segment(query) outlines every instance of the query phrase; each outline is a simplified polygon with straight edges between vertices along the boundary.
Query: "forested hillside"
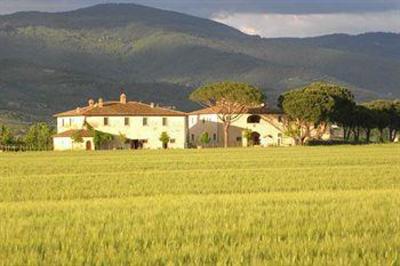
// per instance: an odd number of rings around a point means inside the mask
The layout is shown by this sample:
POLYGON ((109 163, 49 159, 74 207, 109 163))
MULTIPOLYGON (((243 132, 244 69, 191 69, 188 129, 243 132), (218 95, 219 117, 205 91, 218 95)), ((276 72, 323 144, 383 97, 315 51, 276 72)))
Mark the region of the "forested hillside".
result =
POLYGON ((184 110, 194 109, 195 105, 187 100, 187 96, 193 88, 208 82, 227 79, 248 82, 260 87, 268 94, 271 104, 283 90, 303 85, 316 80, 329 80, 349 86, 360 99, 379 97, 400 97, 400 55, 399 51, 400 35, 379 33, 374 33, 357 36, 335 35, 304 39, 267 39, 246 35, 230 27, 209 20, 168 11, 129 4, 107 4, 65 13, 54 13, 24 12, 0 17, 0 110, 2 119, 26 121, 51 119, 51 114, 85 104, 89 97, 117 98, 121 87, 125 88, 130 98, 145 101, 152 101, 167 105, 175 105, 184 110))

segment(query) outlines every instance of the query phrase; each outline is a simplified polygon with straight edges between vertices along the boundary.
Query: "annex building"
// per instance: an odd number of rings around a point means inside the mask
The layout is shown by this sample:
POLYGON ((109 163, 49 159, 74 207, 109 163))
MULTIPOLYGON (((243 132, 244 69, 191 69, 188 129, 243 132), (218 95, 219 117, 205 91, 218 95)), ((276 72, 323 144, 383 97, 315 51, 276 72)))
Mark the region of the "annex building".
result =
MULTIPOLYGON (((295 145, 294 140, 290 137, 284 136, 283 119, 284 115, 278 110, 272 110, 262 105, 262 107, 249 109, 232 122, 229 128, 229 134, 228 145, 231 147, 244 147, 252 145, 265 147, 272 146, 288 146, 295 145), (250 132, 250 136, 243 136, 246 131, 250 132)), ((188 114, 188 121, 190 137, 190 143, 197 145, 201 145, 200 141, 200 137, 203 132, 207 132, 211 138, 210 142, 211 146, 220 147, 224 147, 224 131, 222 119, 218 113, 212 108, 205 108, 188 114)))

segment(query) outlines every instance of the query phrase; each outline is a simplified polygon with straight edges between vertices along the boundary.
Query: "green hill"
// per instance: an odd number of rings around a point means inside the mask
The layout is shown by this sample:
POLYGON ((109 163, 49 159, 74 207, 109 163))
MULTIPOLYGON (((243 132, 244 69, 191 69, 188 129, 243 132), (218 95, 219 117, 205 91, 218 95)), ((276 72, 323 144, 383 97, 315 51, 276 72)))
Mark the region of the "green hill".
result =
POLYGON ((64 13, 23 12, 0 17, 0 114, 23 121, 50 120, 53 113, 85 104, 89 97, 116 98, 123 86, 131 99, 151 101, 166 105, 174 105, 184 110, 194 109, 195 105, 187 100, 187 96, 193 88, 208 82, 228 79, 244 81, 257 85, 265 90, 271 102, 284 90, 322 79, 338 82, 352 88, 360 99, 379 97, 400 97, 400 56, 397 48, 400 41, 400 35, 377 33, 357 36, 335 35, 303 39, 265 39, 244 34, 228 26, 205 19, 167 11, 130 4, 106 4, 64 13))

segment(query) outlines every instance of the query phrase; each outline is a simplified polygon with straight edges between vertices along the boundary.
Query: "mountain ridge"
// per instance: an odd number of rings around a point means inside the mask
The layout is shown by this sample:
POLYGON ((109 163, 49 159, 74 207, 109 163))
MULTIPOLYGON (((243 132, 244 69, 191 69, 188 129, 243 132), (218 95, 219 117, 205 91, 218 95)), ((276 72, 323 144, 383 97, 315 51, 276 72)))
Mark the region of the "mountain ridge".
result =
POLYGON ((400 97, 400 53, 395 49, 400 40, 400 34, 380 33, 370 33, 362 35, 349 35, 339 34, 308 38, 263 38, 247 35, 234 28, 212 21, 175 12, 131 4, 103 4, 72 11, 56 13, 24 12, 0 16, 0 91, 2 95, 0 102, 0 113, 11 113, 25 121, 51 120, 51 114, 85 104, 88 97, 117 98, 120 88, 124 87, 130 97, 138 100, 158 102, 164 105, 174 105, 185 111, 196 109, 196 105, 187 100, 190 91, 203 84, 219 80, 235 80, 251 83, 266 91, 271 105, 282 91, 318 80, 326 80, 345 85, 354 90, 360 101, 380 97, 400 97))

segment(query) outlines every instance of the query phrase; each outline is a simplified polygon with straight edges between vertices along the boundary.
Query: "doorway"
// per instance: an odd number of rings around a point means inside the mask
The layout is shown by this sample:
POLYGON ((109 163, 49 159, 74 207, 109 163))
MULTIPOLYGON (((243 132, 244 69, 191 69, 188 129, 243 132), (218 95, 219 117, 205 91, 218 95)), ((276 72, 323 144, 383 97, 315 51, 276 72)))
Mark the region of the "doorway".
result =
POLYGON ((259 146, 261 144, 260 135, 258 132, 252 132, 251 135, 251 141, 252 145, 259 146))
POLYGON ((139 140, 135 139, 137 140, 132 140, 130 141, 130 145, 131 149, 137 150, 142 149, 143 149, 144 140, 143 142, 143 140, 139 140))
POLYGON ((86 150, 88 151, 92 150, 92 145, 91 141, 87 141, 86 144, 86 150))

